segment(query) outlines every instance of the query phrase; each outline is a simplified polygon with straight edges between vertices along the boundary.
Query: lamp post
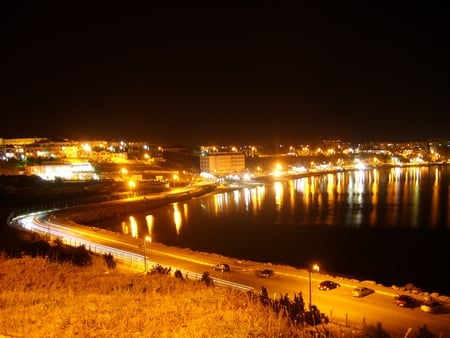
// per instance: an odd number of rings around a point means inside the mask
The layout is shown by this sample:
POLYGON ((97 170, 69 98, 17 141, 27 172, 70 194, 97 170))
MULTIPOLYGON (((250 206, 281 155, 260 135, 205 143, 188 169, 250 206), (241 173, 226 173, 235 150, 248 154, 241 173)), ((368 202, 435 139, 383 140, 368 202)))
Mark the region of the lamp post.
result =
POLYGON ((132 195, 134 194, 134 190, 136 186, 136 182, 134 180, 130 180, 128 183, 130 190, 130 194, 132 195))
POLYGON ((178 180, 178 175, 174 174, 173 177, 173 187, 174 189, 176 185, 176 181, 178 180))
POLYGON ((313 265, 309 267, 309 307, 311 311, 312 303, 312 293, 311 280, 312 272, 315 271, 319 271, 320 268, 319 267, 317 264, 313 264, 313 265))
POLYGON ((144 268, 145 272, 147 272, 147 268, 146 255, 146 243, 147 241, 151 243, 152 239, 148 234, 144 239, 144 268))

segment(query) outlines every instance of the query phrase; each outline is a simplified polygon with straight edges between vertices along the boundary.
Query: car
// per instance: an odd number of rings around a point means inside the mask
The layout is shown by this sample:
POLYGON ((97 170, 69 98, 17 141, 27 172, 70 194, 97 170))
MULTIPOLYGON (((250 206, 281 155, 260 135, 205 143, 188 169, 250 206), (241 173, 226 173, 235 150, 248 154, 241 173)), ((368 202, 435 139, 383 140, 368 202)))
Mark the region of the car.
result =
POLYGON ((260 270, 256 270, 255 273, 257 277, 265 278, 269 278, 273 276, 274 275, 274 271, 270 269, 264 269, 260 270))
POLYGON ((434 313, 439 312, 442 306, 441 303, 440 303, 436 301, 430 301, 423 303, 420 307, 420 308, 423 312, 434 313))
POLYGON ((230 271, 230 267, 229 265, 224 263, 219 263, 221 264, 218 264, 212 267, 213 270, 217 271, 226 272, 230 271))
POLYGON ((321 290, 325 290, 326 291, 334 289, 341 286, 340 285, 340 284, 333 281, 327 280, 325 280, 320 283, 318 287, 320 291, 321 290))
POLYGON ((359 298, 364 297, 370 294, 374 293, 374 290, 366 287, 357 287, 352 290, 352 295, 353 297, 357 297, 359 298))
POLYGON ((416 300, 412 297, 408 295, 400 295, 396 297, 395 298, 395 304, 401 307, 414 307, 416 304, 416 300))

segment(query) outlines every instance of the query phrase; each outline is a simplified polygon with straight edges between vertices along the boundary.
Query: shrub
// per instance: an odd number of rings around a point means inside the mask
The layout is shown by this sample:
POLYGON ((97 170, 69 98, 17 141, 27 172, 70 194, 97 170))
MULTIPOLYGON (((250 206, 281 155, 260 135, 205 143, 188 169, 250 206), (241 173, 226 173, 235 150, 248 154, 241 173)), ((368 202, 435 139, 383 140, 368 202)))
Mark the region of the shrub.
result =
POLYGON ((180 270, 177 269, 174 274, 175 278, 179 279, 183 281, 184 278, 180 270))
POLYGON ((112 270, 116 268, 116 263, 112 254, 110 253, 103 255, 105 265, 110 269, 112 270))
POLYGON ((171 267, 165 267, 159 264, 155 265, 154 265, 150 271, 147 273, 151 275, 158 274, 165 275, 169 275, 171 270, 171 267))
POLYGON ((209 272, 208 273, 207 271, 202 274, 201 282, 205 283, 206 286, 213 286, 214 284, 214 282, 212 278, 210 277, 209 272))

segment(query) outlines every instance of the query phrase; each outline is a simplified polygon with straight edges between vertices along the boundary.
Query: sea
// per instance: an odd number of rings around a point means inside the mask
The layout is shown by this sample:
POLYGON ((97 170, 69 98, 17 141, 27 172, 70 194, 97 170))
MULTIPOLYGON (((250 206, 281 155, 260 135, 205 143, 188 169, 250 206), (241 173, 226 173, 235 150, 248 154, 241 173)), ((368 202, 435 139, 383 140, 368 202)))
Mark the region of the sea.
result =
POLYGON ((143 237, 151 233, 152 240, 166 245, 206 252, 216 253, 233 258, 266 263, 289 265, 298 268, 306 268, 314 263, 319 265, 322 272, 337 276, 373 281, 388 286, 404 286, 411 284, 424 291, 450 295, 450 166, 445 164, 415 167, 375 168, 357 171, 345 171, 288 179, 281 179, 266 183, 246 185, 232 190, 220 191, 193 199, 175 203, 156 209, 102 221, 98 226, 132 236, 143 237))

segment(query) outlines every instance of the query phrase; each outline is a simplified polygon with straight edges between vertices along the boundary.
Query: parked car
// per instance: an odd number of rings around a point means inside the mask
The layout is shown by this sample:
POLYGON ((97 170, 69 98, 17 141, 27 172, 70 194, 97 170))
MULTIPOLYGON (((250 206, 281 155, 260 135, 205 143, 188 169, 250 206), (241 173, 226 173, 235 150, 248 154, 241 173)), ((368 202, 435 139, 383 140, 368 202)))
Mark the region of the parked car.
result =
POLYGON ((396 305, 397 305, 401 307, 414 307, 416 304, 417 303, 415 299, 412 297, 408 295, 400 295, 396 297, 395 298, 396 305))
POLYGON ((324 290, 326 291, 334 289, 341 286, 340 285, 340 284, 333 281, 327 280, 320 282, 318 289, 319 287, 319 290, 324 290))
POLYGON ((420 307, 420 308, 423 312, 434 313, 439 312, 442 306, 439 302, 435 301, 430 301, 423 303, 420 307))
POLYGON ((218 264, 212 267, 213 270, 217 271, 226 272, 230 271, 230 266, 227 264, 221 263, 219 264, 218 264))
POLYGON ((364 297, 370 294, 374 293, 374 290, 366 287, 357 287, 352 290, 352 295, 353 297, 357 297, 359 298, 364 297))

